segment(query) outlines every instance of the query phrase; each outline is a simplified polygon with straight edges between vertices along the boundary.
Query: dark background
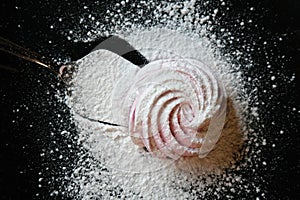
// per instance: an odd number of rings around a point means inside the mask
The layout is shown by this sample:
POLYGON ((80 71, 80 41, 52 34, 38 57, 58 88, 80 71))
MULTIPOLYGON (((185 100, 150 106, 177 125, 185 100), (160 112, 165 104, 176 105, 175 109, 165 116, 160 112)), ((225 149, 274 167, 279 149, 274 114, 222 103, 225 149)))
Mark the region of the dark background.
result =
MULTIPOLYGON (((76 153, 79 147, 68 147, 75 135, 68 140, 59 133, 65 130, 71 132, 75 129, 71 122, 68 108, 54 96, 57 90, 64 91, 64 86, 56 76, 48 70, 0 51, 0 138, 1 142, 0 151, 0 199, 53 199, 49 194, 62 185, 60 181, 52 181, 68 171, 76 161, 76 153), (60 154, 67 155, 67 158, 59 159, 60 154)), ((269 80, 270 74, 261 66, 266 64, 263 52, 268 52, 273 59, 272 66, 274 73, 279 72, 286 75, 279 78, 278 91, 274 94, 260 94, 259 99, 269 102, 261 109, 264 119, 266 137, 271 144, 276 144, 277 148, 274 150, 268 146, 263 151, 267 158, 268 165, 260 174, 268 178, 268 183, 265 187, 266 196, 270 199, 299 199, 299 158, 299 103, 298 99, 299 91, 300 47, 300 1, 296 0, 264 0, 248 2, 240 1, 227 1, 231 10, 225 13, 224 23, 230 31, 235 32, 231 25, 239 16, 244 17, 250 14, 258 26, 244 31, 257 41, 272 41, 272 37, 282 36, 284 40, 276 45, 270 45, 258 51, 255 57, 256 69, 245 71, 245 76, 256 77, 260 76, 269 80), (290 83, 286 77, 291 77, 292 73, 296 73, 296 81, 290 83), (249 13, 249 7, 254 7, 256 11, 249 13), (284 59, 278 59, 277 55, 285 55, 284 59), (279 130, 284 130, 283 134, 279 136, 279 130)), ((93 7, 100 6, 104 8, 109 7, 110 1, 99 1, 91 3, 79 1, 57 1, 56 3, 48 1, 12 1, 2 0, 0 14, 0 36, 15 42, 33 51, 51 58, 60 57, 73 60, 77 60, 90 51, 94 43, 75 43, 66 39, 62 33, 63 29, 72 29, 77 15, 83 15, 87 12, 96 12, 93 7), (83 10, 84 5, 88 6, 90 10, 83 10), (63 22, 58 24, 58 18, 62 18, 63 22), (54 24, 54 28, 48 28, 54 24)), ((258 86, 262 88, 268 88, 271 83, 261 81, 258 86)), ((250 192, 242 197, 254 199, 254 195, 250 192)), ((60 199, 64 197, 59 195, 54 198, 60 199)), ((101 17, 101 10, 97 17, 101 17)))

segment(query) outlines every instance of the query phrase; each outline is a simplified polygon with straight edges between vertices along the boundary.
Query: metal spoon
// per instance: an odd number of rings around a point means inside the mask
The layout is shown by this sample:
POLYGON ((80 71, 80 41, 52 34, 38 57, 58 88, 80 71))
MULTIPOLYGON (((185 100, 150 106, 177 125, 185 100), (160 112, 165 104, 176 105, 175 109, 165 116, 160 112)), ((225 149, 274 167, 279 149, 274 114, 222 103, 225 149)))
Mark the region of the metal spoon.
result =
MULTIPOLYGON (((53 73, 54 73, 67 85, 72 78, 72 74, 76 69, 77 66, 75 62, 68 63, 64 65, 60 65, 37 53, 33 52, 6 39, 0 36, 0 50, 2 51, 23 59, 37 64, 48 69, 53 73)), ((146 58, 135 49, 126 41, 117 36, 111 36, 95 45, 90 45, 93 46, 89 49, 87 49, 86 55, 91 52, 100 49, 104 49, 112 52, 126 59, 136 65, 141 67, 150 62, 146 58)), ((82 117, 91 121, 98 122, 104 124, 115 126, 123 126, 118 124, 112 123, 105 121, 93 119, 78 113, 82 117)))

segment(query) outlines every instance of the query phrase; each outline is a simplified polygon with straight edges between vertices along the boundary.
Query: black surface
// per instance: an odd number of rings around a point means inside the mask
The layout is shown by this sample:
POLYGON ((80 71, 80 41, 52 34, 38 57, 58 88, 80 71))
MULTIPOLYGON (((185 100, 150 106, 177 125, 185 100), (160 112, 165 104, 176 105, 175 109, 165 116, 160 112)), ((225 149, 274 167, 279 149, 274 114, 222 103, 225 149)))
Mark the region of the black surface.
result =
MULTIPOLYGON (((63 90, 63 85, 57 85, 61 81, 53 74, 49 74, 48 70, 0 52, 0 129, 1 135, 0 166, 0 199, 49 199, 49 192, 60 187, 59 181, 52 181, 64 172, 63 166, 71 169, 76 160, 76 147, 72 146, 73 154, 67 145, 70 141, 65 140, 59 133, 64 130, 70 131, 74 128, 70 123, 68 109, 54 97, 57 89, 63 90), (56 148, 60 148, 51 156, 39 156, 44 152, 48 152, 56 148), (56 159, 65 152, 70 159, 56 159), (44 178, 39 182, 40 177, 44 178)), ((263 151, 267 158, 268 166, 260 172, 262 176, 266 176, 269 180, 266 186, 266 196, 270 199, 299 199, 299 146, 299 116, 298 112, 299 102, 297 98, 299 93, 300 45, 300 4, 298 0, 276 1, 265 0, 248 3, 244 1, 231 1, 230 6, 232 10, 226 14, 228 19, 226 23, 235 33, 234 28, 229 25, 240 16, 246 17, 249 13, 244 11, 252 5, 255 9, 252 18, 257 18, 258 29, 246 30, 257 41, 269 40, 273 36, 284 36, 284 41, 276 46, 269 45, 255 56, 257 68, 243 72, 245 76, 256 77, 261 76, 269 81, 270 75, 263 66, 265 62, 264 52, 274 55, 285 55, 284 59, 278 60, 274 59, 272 64, 274 73, 283 71, 288 75, 296 73, 297 84, 291 83, 286 87, 288 80, 284 77, 279 77, 282 83, 278 88, 278 92, 270 98, 270 94, 266 94, 260 91, 260 100, 267 100, 268 104, 261 109, 265 123, 266 138, 279 147, 275 150, 266 147, 263 151), (273 159, 279 157, 281 161, 272 166, 273 159), (278 136, 278 130, 284 130, 284 135, 278 136)), ((75 15, 82 15, 87 11, 83 9, 83 5, 102 5, 104 9, 110 3, 100 1, 92 3, 86 3, 78 1, 60 1, 56 2, 44 1, 9 1, 3 0, 1 4, 0 17, 0 35, 6 38, 43 55, 53 58, 57 56, 76 60, 88 52, 93 43, 75 43, 66 39, 61 30, 72 29, 75 23, 75 15), (57 22, 60 16, 65 21, 52 29, 48 28, 57 22)), ((260 82, 258 87, 265 88, 270 87, 271 82, 260 82)), ((249 197, 253 197, 250 190, 249 197)))

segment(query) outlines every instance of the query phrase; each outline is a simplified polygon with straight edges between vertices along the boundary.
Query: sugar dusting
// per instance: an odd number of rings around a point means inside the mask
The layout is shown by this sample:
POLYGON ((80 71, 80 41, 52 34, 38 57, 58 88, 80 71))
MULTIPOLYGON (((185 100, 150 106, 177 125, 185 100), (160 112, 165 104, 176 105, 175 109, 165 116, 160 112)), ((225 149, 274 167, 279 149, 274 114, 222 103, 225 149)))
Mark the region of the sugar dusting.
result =
MULTIPOLYGON (((118 64, 111 60, 118 59, 114 54, 106 52, 93 52, 78 62, 80 65, 77 73, 74 78, 72 85, 75 92, 76 99, 70 99, 71 106, 74 110, 76 123, 80 129, 80 140, 90 156, 107 168, 108 174, 103 175, 101 167, 83 165, 80 163, 74 174, 74 184, 70 189, 77 188, 80 196, 86 198, 90 192, 96 196, 104 195, 106 197, 110 195, 109 190, 98 188, 102 183, 98 181, 93 181, 94 186, 82 187, 90 184, 90 179, 83 178, 82 168, 91 172, 96 172, 97 179, 101 180, 105 177, 115 178, 106 183, 107 185, 116 184, 123 189, 123 193, 126 197, 133 192, 140 194, 145 198, 177 198, 184 196, 190 197, 189 191, 175 191, 183 185, 187 185, 191 184, 201 188, 206 194, 206 187, 218 181, 218 177, 216 174, 222 174, 222 169, 226 167, 231 167, 240 156, 242 142, 246 136, 246 129, 241 127, 242 123, 241 116, 236 110, 241 111, 237 103, 237 95, 233 92, 231 83, 234 79, 228 72, 224 74, 229 66, 224 62, 216 60, 213 53, 209 54, 210 49, 201 38, 193 38, 203 42, 194 44, 190 35, 188 38, 181 34, 163 29, 154 28, 145 32, 141 31, 137 34, 124 36, 130 43, 134 45, 148 58, 159 56, 159 54, 153 55, 148 55, 146 50, 152 46, 158 49, 164 49, 189 58, 195 58, 200 59, 208 65, 215 66, 215 70, 220 72, 230 94, 229 111, 225 128, 215 150, 204 159, 192 158, 194 159, 182 159, 175 162, 172 160, 159 160, 146 153, 133 144, 128 134, 127 128, 120 128, 112 127, 89 121, 76 114, 80 108, 85 107, 85 115, 94 117, 105 116, 108 114, 100 109, 106 107, 108 111, 112 109, 111 105, 105 101, 100 101, 96 99, 110 99, 106 97, 112 92, 109 86, 106 91, 98 87, 104 87, 100 80, 104 80, 103 70, 99 69, 99 59, 104 67, 109 67, 113 70, 114 66, 107 64, 112 62, 118 64), (180 45, 189 46, 189 49, 180 48, 176 45, 172 45, 172 41, 180 41, 180 45), (155 43, 150 40, 155 35, 160 35, 161 38, 157 38, 155 43), (207 174, 214 174, 216 176, 208 178, 207 174), (161 191, 156 188, 158 187, 167 191, 161 191), (181 183, 176 180, 186 180, 181 183), (205 177, 206 182, 200 181, 205 177), (141 35, 144 41, 140 40, 141 35), (83 101, 93 99, 93 101, 83 101), (79 89, 80 93, 76 94, 79 89), (105 64, 102 62, 109 62, 105 64), (82 172, 77 174, 78 171, 82 172)), ((239 81, 234 84, 240 84, 239 81)), ((125 68, 123 72, 126 73, 125 68)))
MULTIPOLYGON (((220 9, 209 9, 210 13, 206 11, 200 15, 198 11, 204 8, 205 4, 199 5, 194 1, 188 1, 181 3, 173 3, 152 1, 129 4, 129 1, 122 1, 111 10, 106 11, 111 22, 109 26, 98 23, 93 30, 89 31, 87 36, 72 34, 73 39, 89 41, 94 39, 106 29, 108 34, 119 34, 126 38, 134 47, 143 52, 143 48, 156 48, 166 50, 177 51, 184 50, 176 53, 180 55, 187 53, 194 56, 198 56, 207 63, 216 67, 215 69, 221 74, 229 94, 231 111, 228 115, 228 120, 232 123, 226 126, 228 134, 223 134, 219 146, 224 148, 215 150, 207 159, 195 164, 191 162, 166 163, 147 157, 146 153, 132 144, 126 133, 126 128, 118 128, 99 124, 80 117, 74 113, 74 120, 78 127, 79 138, 76 142, 82 146, 82 151, 79 155, 78 162, 70 177, 65 177, 68 181, 64 193, 68 196, 79 199, 102 198, 128 198, 137 199, 141 198, 150 199, 164 198, 171 199, 178 198, 182 199, 203 198, 233 198, 239 196, 244 196, 250 191, 254 191, 256 197, 265 195, 261 188, 264 181, 262 177, 248 178, 262 165, 268 165, 261 157, 260 146, 265 144, 262 133, 251 128, 259 119, 256 104, 256 89, 250 92, 245 81, 240 70, 252 67, 252 61, 239 50, 232 50, 232 56, 225 56, 218 50, 224 48, 224 42, 232 43, 234 37, 225 42, 217 39, 215 35, 211 33, 213 21, 220 9), (161 26, 173 31, 175 35, 180 33, 182 36, 175 36, 176 41, 164 39, 156 42, 155 38, 163 37, 161 26), (198 44, 197 50, 180 48, 186 46, 181 43, 186 37, 198 44), (121 8, 126 5, 138 8, 129 13, 122 15, 121 8), (151 18, 144 20, 135 13, 147 13, 151 11, 151 18), (236 63, 241 57, 245 59, 244 63, 236 63), (241 138, 231 133, 238 134, 241 138), (235 141, 233 147, 231 141, 235 141), (224 155, 230 155, 229 159, 224 155)), ((86 78, 74 80, 74 84, 89 84, 91 89, 97 89, 92 80, 86 78)), ((100 58, 93 53, 84 59, 88 62, 93 62, 100 58)), ((95 69, 92 69, 91 73, 101 73, 95 69)), ((244 26, 244 22, 240 22, 240 26, 244 26)), ((224 35, 231 35, 225 31, 224 35)), ((221 1, 221 6, 226 3, 221 1)), ((81 92, 85 93, 85 87, 81 92)), ((99 95, 105 95, 105 91, 99 95)), ((95 115, 88 112, 86 114, 95 115)), ((51 194, 55 195, 56 191, 51 194)))

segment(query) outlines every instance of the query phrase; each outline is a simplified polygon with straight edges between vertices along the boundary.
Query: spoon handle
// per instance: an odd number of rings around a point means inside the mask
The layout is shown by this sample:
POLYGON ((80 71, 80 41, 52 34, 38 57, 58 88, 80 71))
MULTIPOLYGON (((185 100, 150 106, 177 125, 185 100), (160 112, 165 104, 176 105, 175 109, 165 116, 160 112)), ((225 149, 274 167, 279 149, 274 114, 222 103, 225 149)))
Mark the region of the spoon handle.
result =
POLYGON ((47 58, 39 54, 29 50, 23 47, 0 36, 0 50, 7 53, 23 59, 37 64, 43 67, 45 67, 47 68, 56 74, 59 74, 59 70, 60 66, 59 66, 55 63, 48 60, 47 59, 47 58))

